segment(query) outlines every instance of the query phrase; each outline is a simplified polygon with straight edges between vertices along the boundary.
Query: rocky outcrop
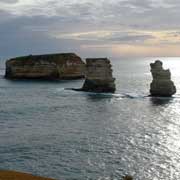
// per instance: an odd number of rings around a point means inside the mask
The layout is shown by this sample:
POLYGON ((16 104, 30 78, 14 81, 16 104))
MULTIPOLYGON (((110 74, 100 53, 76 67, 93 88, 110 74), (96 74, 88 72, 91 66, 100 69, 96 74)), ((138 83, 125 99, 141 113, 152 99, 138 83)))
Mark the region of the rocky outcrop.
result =
POLYGON ((80 57, 73 53, 66 53, 62 54, 58 54, 38 55, 32 55, 23 57, 19 57, 11 59, 6 62, 6 72, 5 77, 11 79, 74 79, 83 78, 85 73, 85 64, 81 59, 80 57))
POLYGON ((54 180, 56 179, 52 179, 43 177, 35 176, 30 174, 18 172, 12 171, 5 171, 1 170, 0 173, 0 180, 54 180))
POLYGON ((163 67, 163 63, 160 61, 158 60, 154 62, 156 63, 152 63, 150 64, 151 68, 151 71, 153 79, 153 80, 150 86, 150 94, 153 96, 171 96, 176 93, 176 88, 173 82, 172 80, 171 82, 171 74, 169 68, 168 70, 164 70, 163 67))
POLYGON ((111 63, 110 65, 110 60, 106 58, 91 58, 87 59, 86 60, 86 73, 85 77, 86 77, 83 87, 81 89, 82 91, 95 92, 115 92, 115 78, 113 78, 112 74, 111 63))

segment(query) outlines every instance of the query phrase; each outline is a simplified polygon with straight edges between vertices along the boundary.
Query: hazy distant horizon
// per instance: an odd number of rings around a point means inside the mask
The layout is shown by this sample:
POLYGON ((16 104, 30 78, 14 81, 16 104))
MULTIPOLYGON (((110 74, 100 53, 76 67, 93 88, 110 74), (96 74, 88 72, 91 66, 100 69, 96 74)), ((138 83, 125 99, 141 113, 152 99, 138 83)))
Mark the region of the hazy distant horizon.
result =
POLYGON ((153 0, 113 0, 107 1, 101 0, 97 1, 93 0, 60 0, 0 0, 0 34, 1 39, 0 44, 0 59, 31 54, 38 54, 64 52, 74 52, 83 57, 131 57, 175 57, 180 56, 180 24, 179 20, 180 12, 180 2, 176 0, 161 0, 157 1, 153 0))

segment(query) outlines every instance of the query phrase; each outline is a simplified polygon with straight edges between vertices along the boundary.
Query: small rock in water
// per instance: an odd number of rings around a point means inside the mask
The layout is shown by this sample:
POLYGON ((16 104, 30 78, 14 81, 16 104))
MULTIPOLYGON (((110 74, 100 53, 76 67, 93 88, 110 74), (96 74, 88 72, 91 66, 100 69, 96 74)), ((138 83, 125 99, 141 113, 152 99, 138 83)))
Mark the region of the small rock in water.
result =
POLYGON ((85 82, 82 88, 80 89, 83 91, 93 92, 104 93, 111 93, 115 92, 115 78, 113 78, 112 73, 111 64, 109 59, 105 58, 88 58, 90 59, 86 59, 86 76, 85 82))
POLYGON ((124 177, 123 180, 133 180, 133 177, 128 175, 124 177))
POLYGON ((171 96, 176 93, 176 88, 172 80, 171 79, 171 73, 169 69, 168 70, 164 70, 163 67, 163 63, 159 60, 158 60, 153 63, 150 64, 151 68, 151 72, 152 74, 153 80, 150 86, 150 94, 153 96, 171 96))

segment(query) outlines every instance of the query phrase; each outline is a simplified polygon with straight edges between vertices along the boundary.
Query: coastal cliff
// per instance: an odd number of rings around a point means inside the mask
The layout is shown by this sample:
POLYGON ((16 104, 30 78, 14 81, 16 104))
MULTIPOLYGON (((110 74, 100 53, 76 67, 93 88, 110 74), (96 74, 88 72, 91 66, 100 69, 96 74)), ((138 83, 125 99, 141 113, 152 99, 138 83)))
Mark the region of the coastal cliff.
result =
POLYGON ((6 70, 5 77, 9 79, 61 79, 73 79, 84 78, 85 68, 85 64, 80 57, 73 53, 66 53, 62 54, 58 54, 36 55, 32 55, 21 57, 14 58, 7 61, 6 64, 6 70))
POLYGON ((81 89, 82 91, 97 92, 115 92, 115 78, 113 78, 112 73, 111 64, 109 59, 105 58, 90 58, 86 59, 86 78, 83 86, 81 89))
POLYGON ((171 96, 176 93, 176 88, 172 80, 171 79, 171 73, 169 69, 168 70, 164 70, 163 67, 163 63, 160 61, 158 60, 153 63, 150 64, 153 80, 150 86, 150 94, 153 96, 171 96))

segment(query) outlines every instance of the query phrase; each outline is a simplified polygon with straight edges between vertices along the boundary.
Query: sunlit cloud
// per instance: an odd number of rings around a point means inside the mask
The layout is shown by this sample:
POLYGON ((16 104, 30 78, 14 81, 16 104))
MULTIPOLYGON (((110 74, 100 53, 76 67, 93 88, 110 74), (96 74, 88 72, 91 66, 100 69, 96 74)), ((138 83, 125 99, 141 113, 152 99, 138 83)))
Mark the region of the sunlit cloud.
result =
POLYGON ((56 33, 52 33, 52 37, 53 36, 60 39, 82 40, 85 41, 99 41, 106 42, 111 44, 112 42, 117 43, 142 43, 145 45, 153 45, 158 44, 158 45, 167 43, 168 44, 179 44, 180 42, 180 32, 176 31, 177 30, 171 31, 173 30, 165 31, 153 31, 139 30, 119 31, 113 31, 108 30, 106 31, 91 31, 87 32, 67 33, 59 33, 61 34, 56 33))
MULTIPOLYGON (((102 52, 103 49, 105 53, 105 57, 106 56, 108 52, 109 56, 116 57, 157 57, 166 57, 164 56, 171 57, 178 57, 180 56, 180 52, 179 51, 180 45, 177 46, 173 45, 152 46, 150 45, 135 45, 119 44, 99 45, 93 44, 95 45, 82 45, 81 48, 83 50, 93 52, 98 51, 102 52)), ((102 56, 104 55, 102 54, 101 54, 102 56)))

